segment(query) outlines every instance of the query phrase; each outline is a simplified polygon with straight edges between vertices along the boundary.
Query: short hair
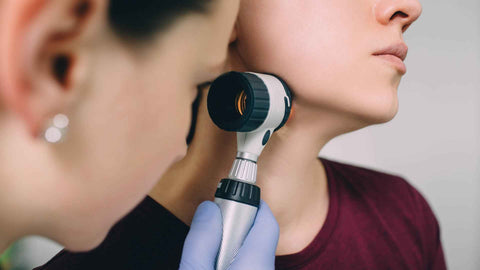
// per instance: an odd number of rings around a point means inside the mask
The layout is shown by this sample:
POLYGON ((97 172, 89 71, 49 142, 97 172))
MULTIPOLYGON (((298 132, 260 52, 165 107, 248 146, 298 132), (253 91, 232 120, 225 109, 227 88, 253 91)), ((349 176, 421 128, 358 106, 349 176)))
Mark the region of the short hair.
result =
POLYGON ((207 13, 210 5, 213 0, 110 0, 108 11, 109 22, 116 33, 123 37, 134 39, 144 39, 149 38, 160 32, 167 30, 178 18, 191 12, 198 13, 207 13))

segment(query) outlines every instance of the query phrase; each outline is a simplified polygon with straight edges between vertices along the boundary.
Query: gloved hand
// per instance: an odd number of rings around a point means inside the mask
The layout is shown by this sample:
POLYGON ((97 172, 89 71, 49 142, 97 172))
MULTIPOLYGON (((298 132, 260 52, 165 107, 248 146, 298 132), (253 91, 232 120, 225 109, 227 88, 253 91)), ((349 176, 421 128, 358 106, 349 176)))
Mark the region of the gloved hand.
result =
MULTIPOLYGON (((192 222, 190 230, 185 241, 180 266, 180 270, 214 270, 216 256, 220 246, 222 235, 222 221, 220 209, 214 202, 206 201, 199 205, 192 222)), ((234 270, 242 270, 246 269, 257 270, 266 270, 275 268, 275 252, 277 245, 279 233, 279 227, 268 205, 262 200, 255 221, 238 254, 229 269, 234 270)))

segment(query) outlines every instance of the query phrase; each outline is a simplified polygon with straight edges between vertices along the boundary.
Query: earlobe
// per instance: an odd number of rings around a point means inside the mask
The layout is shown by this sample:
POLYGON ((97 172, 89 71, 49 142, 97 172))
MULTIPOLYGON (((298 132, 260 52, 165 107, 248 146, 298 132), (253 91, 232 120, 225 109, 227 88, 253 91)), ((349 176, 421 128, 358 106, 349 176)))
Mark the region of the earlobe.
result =
POLYGON ((73 94, 83 79, 75 76, 80 64, 85 50, 84 46, 87 30, 96 6, 103 1, 85 0, 81 1, 75 0, 48 1, 40 0, 29 0, 25 1, 8 1, 1 12, 3 16, 9 12, 8 24, 4 24, 0 31, 1 46, 0 51, 0 97, 8 109, 22 117, 32 136, 37 136, 48 119, 59 113, 67 111, 73 94))
POLYGON ((237 39, 237 34, 238 30, 237 32, 238 23, 236 21, 235 24, 232 30, 232 32, 229 39, 229 44, 230 44, 234 43, 237 39))
POLYGON ((238 44, 239 38, 238 34, 239 32, 239 28, 238 30, 239 25, 238 21, 237 21, 234 26, 230 37, 226 64, 225 65, 225 71, 232 71, 232 70, 244 72, 248 71, 247 69, 246 71, 246 66, 239 52, 238 44))

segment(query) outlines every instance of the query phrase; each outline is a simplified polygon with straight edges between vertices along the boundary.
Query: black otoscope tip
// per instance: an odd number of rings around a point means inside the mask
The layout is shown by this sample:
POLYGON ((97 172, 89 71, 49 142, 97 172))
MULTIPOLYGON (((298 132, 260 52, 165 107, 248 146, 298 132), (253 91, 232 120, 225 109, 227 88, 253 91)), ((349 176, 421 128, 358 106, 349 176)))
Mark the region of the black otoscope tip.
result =
POLYGON ((210 116, 214 123, 220 128, 227 131, 244 132, 249 132, 258 128, 266 119, 270 107, 268 90, 265 84, 260 78, 253 74, 236 72, 228 72, 217 78, 211 85, 208 96, 207 105, 210 116))

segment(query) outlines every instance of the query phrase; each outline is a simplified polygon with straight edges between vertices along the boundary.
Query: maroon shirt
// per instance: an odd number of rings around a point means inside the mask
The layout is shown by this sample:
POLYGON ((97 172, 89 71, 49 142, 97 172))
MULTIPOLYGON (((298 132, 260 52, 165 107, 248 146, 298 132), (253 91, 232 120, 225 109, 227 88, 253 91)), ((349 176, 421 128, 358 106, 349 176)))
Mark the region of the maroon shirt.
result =
MULTIPOLYGON (((416 269, 433 269, 437 270, 446 269, 441 243, 438 223, 428 204, 418 191, 400 177, 332 161, 322 158, 327 174, 330 198, 329 209, 325 223, 313 241, 302 252, 276 257, 276 269, 416 269)), ((140 205, 113 227, 106 239, 100 246, 90 252, 80 253, 72 253, 64 250, 43 266, 35 269, 178 269, 184 239, 189 227, 148 196, 140 205)))

